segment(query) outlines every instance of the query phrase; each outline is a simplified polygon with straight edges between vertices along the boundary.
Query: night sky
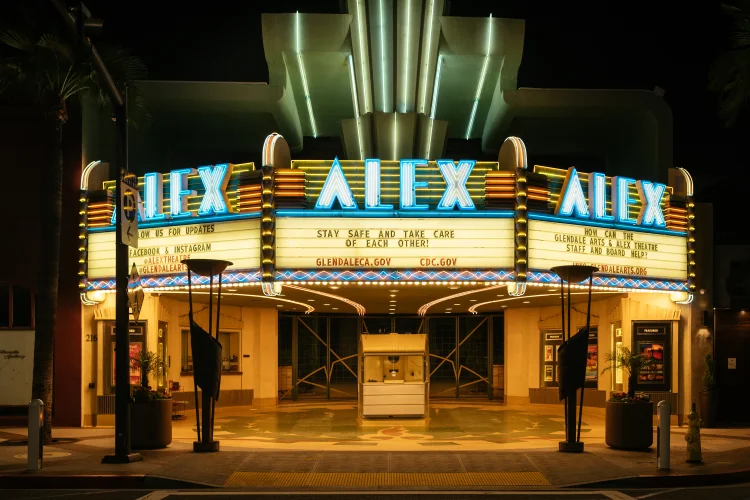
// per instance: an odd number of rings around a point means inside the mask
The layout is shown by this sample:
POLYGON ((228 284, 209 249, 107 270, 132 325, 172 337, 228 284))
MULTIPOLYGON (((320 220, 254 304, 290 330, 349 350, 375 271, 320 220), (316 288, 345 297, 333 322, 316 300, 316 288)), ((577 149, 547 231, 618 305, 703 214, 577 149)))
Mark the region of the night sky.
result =
MULTIPOLYGON (((662 1, 596 2, 567 2, 551 9, 547 2, 479 1, 450 1, 449 14, 456 16, 488 16, 527 19, 523 60, 519 74, 519 86, 527 87, 663 89, 674 118, 674 165, 687 168, 694 175, 699 201, 714 202, 716 244, 750 244, 748 231, 738 230, 738 213, 747 218, 750 213, 744 201, 750 176, 747 166, 747 137, 750 130, 750 111, 731 129, 725 129, 717 117, 717 98, 706 91, 708 70, 715 55, 728 44, 729 25, 717 2, 707 1, 686 4, 662 1)), ((169 0, 88 0, 86 4, 95 16, 106 20, 105 33, 99 41, 115 42, 132 48, 148 65, 150 79, 166 80, 237 81, 267 81, 268 74, 263 51, 260 17, 262 12, 341 12, 341 2, 335 0, 277 1, 219 1, 192 3, 169 0)))

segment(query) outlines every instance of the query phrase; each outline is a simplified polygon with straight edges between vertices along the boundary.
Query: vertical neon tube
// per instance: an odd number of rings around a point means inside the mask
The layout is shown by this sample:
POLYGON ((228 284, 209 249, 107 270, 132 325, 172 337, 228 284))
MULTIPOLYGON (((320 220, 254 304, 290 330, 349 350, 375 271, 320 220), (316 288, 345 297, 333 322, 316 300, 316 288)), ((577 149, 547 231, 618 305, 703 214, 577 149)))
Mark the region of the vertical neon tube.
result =
POLYGON ((401 177, 400 194, 400 208, 403 210, 426 210, 430 207, 425 204, 416 204, 416 188, 428 188, 428 182, 422 181, 416 183, 416 166, 427 166, 428 163, 426 159, 410 159, 400 161, 400 173, 401 177))
POLYGON ((188 211, 188 197, 196 195, 196 191, 188 189, 188 175, 196 175, 196 169, 188 168, 170 171, 170 212, 172 218, 189 217, 195 215, 188 211))
POLYGON ((381 204, 381 164, 379 159, 367 159, 365 162, 365 208, 372 210, 392 210, 393 206, 389 204, 381 204))
POLYGON ((593 172, 589 174, 588 186, 589 198, 589 204, 590 216, 592 220, 603 221, 612 221, 614 217, 607 214, 606 205, 607 200, 606 183, 606 178, 605 174, 593 172))
POLYGON ((145 209, 144 217, 146 221, 153 221, 164 220, 168 218, 168 214, 163 213, 163 178, 161 173, 148 173, 144 175, 144 187, 145 209))
POLYGON ((612 212, 616 222, 627 224, 635 224, 636 220, 630 217, 629 210, 630 205, 635 204, 636 200, 630 196, 629 189, 629 184, 635 184, 635 180, 631 178, 617 176, 612 178, 612 212))

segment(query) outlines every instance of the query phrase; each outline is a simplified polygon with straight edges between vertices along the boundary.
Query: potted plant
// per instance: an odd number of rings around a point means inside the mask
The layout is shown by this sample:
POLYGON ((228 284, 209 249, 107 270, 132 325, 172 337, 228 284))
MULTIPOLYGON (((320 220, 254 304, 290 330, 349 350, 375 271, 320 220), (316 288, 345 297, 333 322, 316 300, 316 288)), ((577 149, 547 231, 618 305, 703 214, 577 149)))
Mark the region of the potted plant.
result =
POLYGON ((172 442, 172 399, 164 393, 152 390, 148 382, 149 375, 155 375, 161 370, 166 370, 166 366, 162 359, 156 353, 141 351, 138 355, 131 357, 131 369, 140 371, 141 377, 141 386, 133 386, 133 398, 130 406, 131 420, 131 445, 133 449, 149 449, 164 448, 172 442))
POLYGON ((715 362, 711 354, 707 353, 705 356, 705 370, 702 380, 703 390, 700 394, 700 415, 703 422, 703 426, 710 428, 716 426, 717 396, 715 374, 715 362))
POLYGON ((626 347, 621 347, 614 353, 605 354, 604 361, 610 363, 602 372, 620 369, 624 370, 627 375, 628 383, 628 393, 612 392, 610 398, 606 403, 605 443, 612 448, 631 450, 645 449, 651 447, 653 443, 653 403, 644 395, 636 395, 635 389, 638 373, 642 370, 647 369, 654 364, 654 359, 640 354, 634 354, 626 347))

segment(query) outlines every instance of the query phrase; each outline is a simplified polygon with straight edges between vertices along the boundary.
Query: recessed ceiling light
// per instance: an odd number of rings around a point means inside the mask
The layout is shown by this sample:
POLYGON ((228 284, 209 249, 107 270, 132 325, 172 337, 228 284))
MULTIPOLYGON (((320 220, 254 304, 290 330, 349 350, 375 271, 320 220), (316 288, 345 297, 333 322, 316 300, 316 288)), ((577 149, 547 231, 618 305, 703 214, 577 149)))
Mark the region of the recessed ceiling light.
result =
POLYGON ((333 289, 338 289, 341 287, 337 286, 331 286, 328 288, 333 289))
POLYGON ((452 290, 456 290, 460 287, 455 286, 454 287, 450 287, 448 288, 452 290))
POLYGON ((455 303, 454 306, 460 306, 460 304, 459 303, 455 303))
POLYGON ((325 303, 322 305, 326 306, 330 306, 330 303, 325 303))
POLYGON ((400 291, 396 289, 392 289, 394 290, 389 290, 389 292, 393 293, 397 293, 400 291))
POLYGON ((283 307, 283 304, 277 304, 277 307, 283 307))
POLYGON ((309 302, 314 302, 314 299, 308 299, 309 302))
POLYGON ((504 308, 507 308, 507 305, 503 305, 500 307, 504 308))
POLYGON ((398 301, 396 300, 391 300, 388 302, 392 303, 396 303, 398 301))
POLYGON ((523 301, 524 304, 528 304, 531 302, 529 301, 523 301))
POLYGON ((393 312, 389 312, 389 314, 396 314, 393 312))
POLYGON ((452 308, 446 308, 446 311, 448 311, 452 310, 452 308))
POLYGON ((334 307, 333 306, 332 310, 337 310, 340 308, 334 307))
POLYGON ((498 294, 495 296, 500 297, 504 297, 504 295, 502 294, 498 294))
POLYGON ((394 297, 397 295, 395 294, 390 294, 390 297, 394 297))
POLYGON ((228 289, 225 291, 230 292, 235 292, 238 290, 234 289, 228 289))
POLYGON ((470 299, 470 302, 475 302, 478 300, 474 299, 470 299))

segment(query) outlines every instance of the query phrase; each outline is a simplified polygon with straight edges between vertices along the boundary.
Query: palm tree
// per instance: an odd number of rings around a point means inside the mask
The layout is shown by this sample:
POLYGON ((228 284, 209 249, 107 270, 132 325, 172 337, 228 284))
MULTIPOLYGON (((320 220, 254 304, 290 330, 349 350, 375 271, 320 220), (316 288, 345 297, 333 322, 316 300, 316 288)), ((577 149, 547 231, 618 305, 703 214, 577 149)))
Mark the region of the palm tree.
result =
POLYGON ((643 369, 647 369, 655 364, 655 360, 642 354, 638 354, 631 352, 631 350, 624 346, 617 349, 615 352, 605 353, 603 360, 610 364, 602 370, 602 373, 611 370, 623 369, 627 374, 628 380, 628 387, 627 394, 630 399, 634 399, 638 373, 643 369))
POLYGON ((719 114, 726 127, 732 126, 738 119, 742 111, 750 101, 750 2, 741 0, 731 4, 722 5, 723 9, 729 16, 731 31, 728 48, 717 56, 709 72, 709 89, 719 95, 719 114))
MULTIPOLYGON (((100 84, 91 59, 79 46, 69 44, 53 34, 31 35, 8 29, 0 31, 0 92, 14 92, 14 96, 30 100, 43 114, 50 134, 46 146, 48 150, 47 160, 40 185, 40 220, 38 280, 36 300, 35 341, 32 391, 32 397, 44 401, 45 443, 51 443, 51 428, 54 332, 57 307, 60 239, 62 210, 63 153, 62 149, 63 127, 68 120, 68 105, 71 100, 86 100, 100 106, 111 104, 108 96, 100 84)), ((124 49, 113 47, 99 47, 99 53, 116 82, 129 93, 129 125, 148 120, 143 101, 133 81, 146 78, 146 68, 142 61, 124 49), (140 115, 140 120, 132 119, 140 115)))

